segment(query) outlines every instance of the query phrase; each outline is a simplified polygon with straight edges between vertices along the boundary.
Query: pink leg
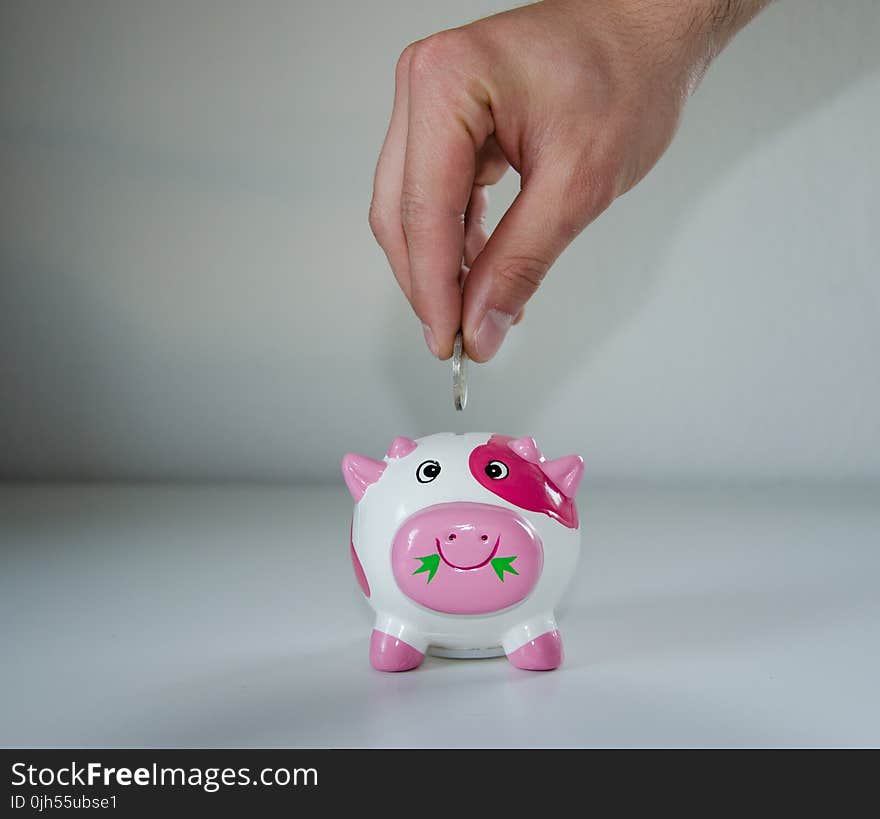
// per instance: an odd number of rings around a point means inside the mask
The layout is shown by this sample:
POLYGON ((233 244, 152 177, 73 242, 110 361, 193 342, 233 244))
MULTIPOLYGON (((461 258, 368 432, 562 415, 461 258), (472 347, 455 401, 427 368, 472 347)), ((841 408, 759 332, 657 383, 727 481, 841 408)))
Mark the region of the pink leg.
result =
POLYGON ((407 671, 418 667, 424 659, 424 654, 403 641, 381 631, 374 629, 371 636, 370 649, 370 662, 375 669, 388 672, 394 672, 407 671))
POLYGON ((543 634, 525 644, 508 655, 509 661, 518 668, 527 670, 546 671, 558 668, 563 661, 564 656, 561 638, 558 631, 554 630, 543 634))

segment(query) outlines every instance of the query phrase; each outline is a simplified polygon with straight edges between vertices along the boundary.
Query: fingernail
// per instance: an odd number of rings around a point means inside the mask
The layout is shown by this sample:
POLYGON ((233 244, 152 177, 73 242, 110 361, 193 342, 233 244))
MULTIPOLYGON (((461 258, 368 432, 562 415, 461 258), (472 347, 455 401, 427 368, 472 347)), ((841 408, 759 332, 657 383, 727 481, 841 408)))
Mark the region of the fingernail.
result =
POLYGON ((496 309, 490 309, 484 316, 474 337, 475 351, 480 360, 487 361, 495 355, 500 347, 513 321, 514 316, 496 309))
POLYGON ((422 324, 425 341, 428 347, 434 357, 439 357, 437 344, 433 333, 431 329, 427 324, 422 324))

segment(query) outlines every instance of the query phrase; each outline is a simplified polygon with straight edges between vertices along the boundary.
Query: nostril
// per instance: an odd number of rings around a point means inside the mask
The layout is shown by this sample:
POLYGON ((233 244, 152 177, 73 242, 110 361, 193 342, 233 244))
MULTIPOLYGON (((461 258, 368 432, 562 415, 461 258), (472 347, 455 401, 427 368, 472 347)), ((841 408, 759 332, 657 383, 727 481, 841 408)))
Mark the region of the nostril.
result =
POLYGON ((456 534, 454 533, 450 533, 447 539, 450 541, 452 541, 456 539, 456 534))
POLYGON ((484 534, 481 536, 481 540, 484 542, 488 541, 488 535, 484 534))

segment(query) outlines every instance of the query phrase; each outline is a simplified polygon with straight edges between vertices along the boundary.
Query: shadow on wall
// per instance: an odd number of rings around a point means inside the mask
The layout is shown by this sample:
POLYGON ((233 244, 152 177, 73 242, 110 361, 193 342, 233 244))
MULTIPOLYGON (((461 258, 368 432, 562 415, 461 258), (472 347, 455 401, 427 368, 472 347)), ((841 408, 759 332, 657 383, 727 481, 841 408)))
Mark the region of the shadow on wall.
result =
POLYGON ((0 327, 0 399, 6 423, 18 428, 16 436, 6 436, 0 460, 0 479, 34 477, 27 468, 32 451, 47 453, 47 460, 40 465, 46 473, 58 475, 58 466, 76 459, 82 451, 91 453, 91 458, 99 458, 102 449, 112 450, 119 441, 115 427, 102 407, 112 407, 125 398, 123 384, 109 382, 103 375, 106 357, 120 354, 120 334, 112 303, 101 303, 101 291, 84 287, 76 275, 63 271, 36 268, 22 258, 0 257, 0 270, 15 271, 16 287, 0 277, 0 303, 3 312, 0 327), (27 419, 27 423, 15 425, 12 419, 27 419), (86 295, 91 295, 95 302, 85 303, 86 295), (100 322, 93 321, 94 314, 104 317, 100 322))
MULTIPOLYGON (((38 267, 24 258, 0 255, 0 270, 15 270, 16 281, 8 287, 0 275, 0 425, 0 480, 87 480, 111 478, 129 480, 175 479, 225 481, 278 479, 272 468, 254 462, 266 445, 267 431, 285 430, 290 423, 288 409, 266 386, 287 377, 284 358, 255 355, 244 345, 225 358, 196 329, 189 335, 172 331, 149 345, 112 289, 93 286, 90 270, 38 267), (168 455, 185 452, 183 466, 168 455), (234 381, 235 393, 226 392, 234 381)), ((325 406, 303 400, 295 407, 297 424, 306 429, 320 429, 325 406)))
MULTIPOLYGON (((284 293, 286 250, 302 251, 302 270, 330 267, 320 245, 331 240, 355 250, 333 250, 332 264, 357 270, 361 236, 367 241, 368 163, 374 161, 359 133, 338 135, 338 120, 328 117, 303 143, 309 162, 236 151, 253 136, 246 128, 238 140, 212 142, 210 128, 197 114, 180 133, 161 121, 145 146, 124 138, 89 108, 96 98, 122 96, 127 63, 110 34, 115 27, 104 17, 106 51, 60 103, 47 95, 50 119, 29 123, 4 122, 0 140, 34 150, 7 187, 22 186, 26 212, 38 222, 25 240, 0 254, 0 478, 90 477, 285 478, 330 473, 325 450, 293 438, 317 438, 321 431, 346 429, 344 448, 378 455, 395 435, 476 429, 544 436, 540 423, 559 383, 570 378, 641 311, 657 288, 656 276, 675 236, 732 166, 880 67, 880 51, 867 47, 877 29, 876 0, 852 0, 844 12, 815 0, 774 6, 733 44, 698 92, 677 142, 648 181, 578 240, 578 250, 564 255, 534 303, 548 317, 512 333, 530 342, 475 374, 476 398, 462 417, 449 407, 449 366, 431 362, 418 337, 417 323, 386 275, 388 303, 376 372, 356 356, 344 361, 336 351, 357 347, 359 326, 336 328, 336 345, 325 354, 309 346, 305 365, 292 347, 323 321, 320 286, 285 311, 269 309, 284 293), (261 261, 271 272, 254 272, 255 299, 242 301, 236 264, 242 258, 256 268, 250 249, 263 240, 259 225, 238 225, 234 203, 208 201, 215 210, 196 219, 207 200, 187 193, 189 188, 234 195, 241 190, 279 206, 261 261), (355 165, 365 176, 355 195, 363 200, 360 226, 343 217, 357 241, 341 243, 321 211, 303 227, 303 247, 282 241, 300 206, 311 214, 316 208, 307 195, 318 185, 349 197, 355 165), (92 222, 79 225, 72 192, 102 200, 82 205, 92 219, 103 217, 121 194, 119 221, 100 225, 115 240, 77 258, 92 222), (138 184, 110 186, 90 165, 108 166, 110 183, 118 176, 180 185, 184 193, 166 198, 144 194, 138 184), (141 274, 152 319, 146 341, 125 301, 138 298, 141 274), (218 240, 211 252, 190 259, 189 246, 212 241, 226 225, 250 230, 239 242, 218 240), (105 290, 122 258, 150 253, 149 264, 131 266, 116 293, 105 290), (327 170, 319 161, 335 145, 334 137, 359 148, 327 170), (57 180, 52 162, 84 172, 90 186, 57 180), (156 227, 136 220, 169 201, 178 207, 156 227), (211 292, 222 294, 222 315, 197 320, 211 292), (317 375, 331 374, 325 383, 346 383, 352 404, 342 405, 337 388, 324 390, 317 375), (42 166, 57 188, 29 177, 30 168, 42 166), (162 140, 166 136, 193 142, 177 153, 162 140), (177 243, 156 253, 157 237, 169 237, 177 243), (300 319, 307 327, 286 335, 285 325, 300 319), (177 234, 171 227, 177 214, 186 223, 177 234), (59 189, 70 195, 59 204, 52 196, 59 189), (222 253, 239 253, 224 267, 222 253), (506 399, 489 405, 492 394, 506 399)), ((0 98, 30 88, 39 100, 39 78, 0 77, 0 98)), ((376 87, 366 108, 387 107, 389 87, 376 87)), ((229 95, 206 103, 206 110, 240 110, 229 95)), ((168 55, 170 59, 190 34, 181 30, 168 55)), ((387 297, 374 292, 369 309, 387 297)), ((378 63, 389 59, 384 45, 378 63)))
MULTIPOLYGON (((662 196, 645 195, 645 181, 626 197, 639 212, 636 218, 586 231, 577 241, 589 267, 571 259, 571 250, 562 256, 536 299, 553 299, 552 321, 545 321, 530 350, 518 350, 516 358, 501 356, 477 376, 487 395, 492 395, 492 383, 504 384, 504 390, 517 396, 504 406, 472 406, 463 428, 541 435, 539 424, 556 385, 576 373, 570 355, 554 355, 554 350, 573 351, 583 360, 589 360, 646 305, 657 285, 657 272, 680 226, 698 209, 702 198, 738 163, 777 134, 793 126, 880 66, 880 50, 853 48, 852 43, 867 41, 860 27, 877 12, 877 4, 869 0, 848 6, 849 15, 816 0, 774 5, 736 40, 710 71, 685 114, 685 122, 669 154, 649 177, 649 185, 663 184, 662 196)), ((437 404, 433 368, 414 368, 409 361, 409 349, 394 345, 395 337, 388 334, 385 353, 386 377, 413 419, 414 432, 421 434, 450 428, 448 406, 437 404)), ((404 326, 411 321, 408 304, 399 298, 387 320, 391 326, 404 326)))

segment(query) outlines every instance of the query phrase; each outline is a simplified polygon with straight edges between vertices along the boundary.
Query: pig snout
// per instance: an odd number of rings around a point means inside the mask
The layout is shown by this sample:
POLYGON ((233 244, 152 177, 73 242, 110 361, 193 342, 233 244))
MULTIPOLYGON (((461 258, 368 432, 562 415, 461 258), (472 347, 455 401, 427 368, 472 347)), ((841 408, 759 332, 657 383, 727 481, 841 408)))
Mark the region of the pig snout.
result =
POLYGON ((465 502, 449 502, 426 508, 409 517, 398 530, 392 546, 392 563, 397 583, 410 598, 432 609, 450 613, 482 613, 499 610, 521 600, 534 586, 540 574, 543 560, 541 540, 534 528, 515 511, 495 505, 465 502))
POLYGON ((521 517, 515 513, 500 507, 474 503, 458 502, 438 505, 417 513, 407 520, 401 530, 408 542, 416 546, 417 550, 434 548, 443 562, 454 569, 468 570, 485 566, 497 554, 503 536, 506 545, 516 545, 531 536, 527 528, 523 527, 521 517))
POLYGON ((451 567, 464 570, 478 568, 487 564, 496 555, 500 542, 500 535, 491 535, 486 532, 479 534, 481 527, 471 524, 455 524, 445 538, 439 537, 435 538, 438 553, 442 560, 451 567))

